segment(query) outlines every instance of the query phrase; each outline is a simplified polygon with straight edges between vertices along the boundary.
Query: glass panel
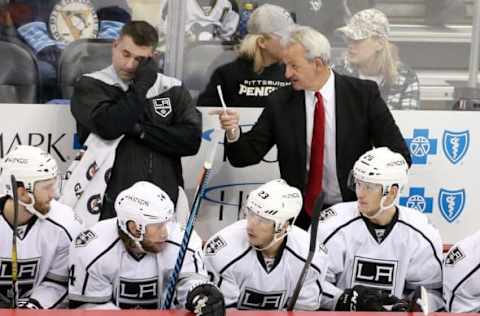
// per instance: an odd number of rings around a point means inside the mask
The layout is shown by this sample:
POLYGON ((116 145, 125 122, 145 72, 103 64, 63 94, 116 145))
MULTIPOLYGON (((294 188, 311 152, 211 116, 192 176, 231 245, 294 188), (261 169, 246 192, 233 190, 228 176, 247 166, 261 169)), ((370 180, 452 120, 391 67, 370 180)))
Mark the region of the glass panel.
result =
MULTIPOLYGON (((415 0, 369 0, 359 1, 325 0, 293 1, 276 1, 235 1, 239 9, 239 23, 236 34, 232 37, 230 42, 208 43, 197 39, 186 49, 185 58, 184 80, 194 96, 199 95, 206 86, 215 70, 221 65, 231 61, 237 56, 235 50, 246 32, 246 25, 252 8, 267 3, 280 5, 292 14, 297 23, 314 27, 328 37, 332 45, 332 61, 336 71, 377 81, 385 101, 391 109, 402 109, 447 110, 453 107, 458 94, 454 88, 467 85, 473 8, 473 1, 415 0), (359 66, 355 67, 348 57, 348 42, 345 37, 337 28, 347 25, 350 18, 358 12, 370 8, 375 8, 383 12, 388 20, 388 33, 382 46, 389 46, 387 54, 377 52, 369 62, 373 65, 372 69, 360 70, 359 66), (208 52, 205 56, 199 53, 208 52)), ((238 73, 234 71, 228 79, 232 81, 238 73)), ((202 101, 197 105, 211 105, 212 102, 202 101)), ((214 96, 215 92, 212 88, 209 95, 214 96)), ((212 1, 199 1, 207 4, 212 1)), ((213 103, 219 103, 217 98, 213 103)), ((261 106, 261 101, 256 102, 261 106)))
MULTIPOLYGON (((397 52, 402 66, 389 73, 394 75, 388 80, 389 74, 372 71, 363 71, 363 77, 382 82, 390 82, 397 94, 382 93, 392 108, 451 109, 464 90, 457 89, 467 85, 474 0, 312 0, 308 1, 186 0, 185 19, 185 47, 183 56, 176 56, 168 62, 183 60, 183 75, 179 75, 196 99, 206 86, 216 68, 235 59, 237 55, 235 50, 247 32, 246 24, 253 9, 267 2, 284 7, 298 23, 311 26, 325 34, 332 43, 332 61, 338 71, 353 71, 344 67, 348 57, 348 43, 336 29, 347 24, 351 16, 362 10, 375 7, 385 13, 389 22, 388 40, 392 47, 391 56, 397 52), (402 95, 415 96, 415 90, 419 90, 419 100, 416 104, 402 99, 402 95), (416 87, 415 75, 420 86, 416 87)), ((109 59, 106 49, 98 55, 85 49, 74 57, 69 66, 63 67, 61 57, 69 43, 80 46, 86 38, 101 39, 97 46, 108 46, 117 36, 122 25, 131 19, 146 19, 159 31, 161 40, 157 49, 161 56, 161 69, 166 46, 166 37, 168 9, 167 0, 95 0, 88 4, 88 0, 20 0, 14 1, 0 0, 0 60, 2 71, 0 78, 0 102, 17 103, 41 103, 70 97, 72 80, 78 76, 71 68, 83 73, 104 65, 97 60, 109 59)), ((246 86, 247 91, 258 94, 278 88, 284 82, 275 75, 273 79, 267 76, 266 86, 269 80, 277 82, 268 89, 246 86)), ((378 60, 372 64, 385 65, 378 60)))

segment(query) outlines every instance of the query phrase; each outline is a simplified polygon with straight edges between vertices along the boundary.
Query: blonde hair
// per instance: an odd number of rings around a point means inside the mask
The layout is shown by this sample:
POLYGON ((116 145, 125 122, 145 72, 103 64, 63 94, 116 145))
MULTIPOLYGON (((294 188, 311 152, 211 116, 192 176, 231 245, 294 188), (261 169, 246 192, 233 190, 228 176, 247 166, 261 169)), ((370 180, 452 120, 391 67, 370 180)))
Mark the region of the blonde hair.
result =
POLYGON ((394 83, 397 78, 398 74, 398 67, 399 61, 398 48, 392 43, 387 40, 385 40, 384 46, 383 50, 380 51, 378 60, 381 64, 380 71, 383 75, 386 81, 390 85, 394 83))
POLYGON ((373 64, 373 70, 378 74, 383 75, 384 79, 388 85, 393 84, 397 78, 398 74, 398 67, 399 61, 398 48, 392 43, 385 39, 377 37, 374 37, 375 40, 383 41, 383 48, 378 53, 378 55, 373 64))
POLYGON ((263 71, 265 67, 265 63, 262 48, 258 45, 258 41, 262 39, 267 40, 272 38, 267 34, 247 34, 240 44, 238 48, 237 52, 240 57, 243 57, 253 61, 253 69, 255 73, 259 74, 263 71))

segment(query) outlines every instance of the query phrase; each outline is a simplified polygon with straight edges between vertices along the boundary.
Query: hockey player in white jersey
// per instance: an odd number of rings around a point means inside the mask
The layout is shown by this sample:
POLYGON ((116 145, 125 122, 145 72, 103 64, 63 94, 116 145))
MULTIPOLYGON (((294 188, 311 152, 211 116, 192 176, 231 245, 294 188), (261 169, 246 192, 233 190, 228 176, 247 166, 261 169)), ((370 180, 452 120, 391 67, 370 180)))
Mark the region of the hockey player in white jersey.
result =
MULTIPOLYGON (((226 227, 210 238, 204 249, 206 267, 214 281, 225 295, 226 306, 241 309, 270 310, 280 310, 284 309, 295 288, 309 251, 309 236, 307 232, 293 225, 302 207, 302 196, 298 189, 290 186, 283 180, 279 179, 268 182, 251 192, 244 207, 246 218, 226 227)), ((327 267, 327 257, 323 251, 319 250, 315 254, 294 308, 296 310, 317 310, 320 306, 320 298, 322 294, 322 284, 325 278, 327 267)))
POLYGON ((19 146, 5 156, 0 166, 1 180, 2 186, 0 190, 6 194, 0 198, 0 308, 14 306, 10 304, 15 297, 18 307, 23 308, 41 309, 54 308, 62 304, 67 294, 68 262, 68 254, 70 243, 84 227, 75 216, 71 208, 54 200, 58 190, 57 163, 49 154, 36 147, 26 146, 19 146), (13 286, 12 281, 12 242, 14 231, 14 206, 11 175, 15 175, 17 184, 18 207, 16 237, 17 267, 17 280, 13 286))
POLYGON ((442 243, 439 233, 428 221, 427 217, 417 210, 397 205, 396 201, 402 188, 407 182, 408 165, 402 156, 385 147, 381 147, 369 151, 360 157, 355 164, 351 173, 350 182, 357 195, 357 201, 338 204, 321 212, 318 230, 318 238, 327 248, 330 261, 327 279, 334 287, 326 287, 322 302, 331 309, 342 310, 385 310, 384 305, 393 305, 393 310, 401 311, 410 310, 421 310, 416 298, 419 289, 422 285, 428 290, 430 305, 434 311, 443 307, 441 291, 442 285, 442 243))
POLYGON ((459 312, 463 313, 472 312, 480 312, 480 253, 479 249, 480 239, 480 230, 474 234, 466 238, 459 242, 450 249, 444 260, 444 267, 443 271, 444 275, 443 293, 446 301, 446 310, 450 312, 459 312))
MULTIPOLYGON (((172 221, 174 206, 172 201, 164 191, 149 182, 142 181, 121 192, 116 198, 114 207, 118 217, 101 221, 79 235, 71 246, 69 290, 70 308, 79 308, 128 309, 132 308, 155 309, 160 307, 164 296, 168 279, 174 267, 183 235, 180 225, 172 221)), ((209 282, 204 265, 200 237, 193 232, 176 287, 176 300, 179 307, 187 307, 190 311, 204 315, 224 315, 225 308, 223 296, 216 286, 209 282)))

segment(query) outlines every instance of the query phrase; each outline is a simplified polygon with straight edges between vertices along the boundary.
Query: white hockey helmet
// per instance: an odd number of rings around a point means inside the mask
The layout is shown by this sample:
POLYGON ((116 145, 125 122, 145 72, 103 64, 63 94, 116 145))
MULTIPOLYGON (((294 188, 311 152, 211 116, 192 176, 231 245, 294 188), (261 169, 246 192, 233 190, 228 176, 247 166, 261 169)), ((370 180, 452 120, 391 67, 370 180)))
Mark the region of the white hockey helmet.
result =
POLYGON ((392 185, 397 185, 400 192, 407 183, 408 164, 402 155, 394 152, 386 147, 380 147, 371 150, 362 155, 355 163, 348 182, 353 185, 355 179, 365 182, 383 185, 382 186, 382 193, 385 194, 389 191, 392 185))
POLYGON ((275 233, 280 232, 285 223, 291 220, 292 225, 302 208, 302 197, 301 193, 297 188, 290 186, 282 179, 277 179, 268 182, 262 185, 250 193, 245 206, 248 212, 252 212, 263 218, 273 221, 275 226, 275 233))
POLYGON ((167 222, 173 217, 174 209, 174 205, 167 193, 162 190, 153 184, 145 181, 139 181, 129 188, 119 193, 115 201, 115 210, 117 214, 118 224, 121 230, 137 243, 143 241, 147 225, 167 222), (140 236, 135 238, 129 231, 126 224, 131 221, 136 223, 140 232, 140 236))
POLYGON ((57 177, 57 164, 54 158, 49 154, 37 147, 22 145, 20 145, 5 156, 1 163, 1 182, 7 195, 13 196, 12 188, 10 179, 12 174, 15 176, 17 182, 22 183, 25 188, 29 193, 33 194, 35 183, 39 181, 51 179, 57 177))

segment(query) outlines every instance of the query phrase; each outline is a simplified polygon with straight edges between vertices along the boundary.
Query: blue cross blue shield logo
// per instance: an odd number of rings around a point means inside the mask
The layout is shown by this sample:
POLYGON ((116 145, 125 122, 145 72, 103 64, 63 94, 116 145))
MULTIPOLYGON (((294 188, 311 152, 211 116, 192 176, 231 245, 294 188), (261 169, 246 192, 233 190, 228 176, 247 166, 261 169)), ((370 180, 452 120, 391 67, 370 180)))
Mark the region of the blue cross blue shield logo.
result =
POLYGON ((437 154, 437 138, 429 138, 429 129, 414 129, 413 133, 413 137, 405 139, 406 142, 411 154, 412 160, 412 164, 427 164, 428 156, 437 154))
POLYGON ((468 130, 461 132, 454 132, 445 130, 443 137, 443 150, 446 156, 452 164, 456 164, 461 161, 467 152, 468 151, 470 139, 468 130))
POLYGON ((442 215, 447 221, 451 223, 460 215, 464 208, 466 195, 464 189, 454 190, 447 190, 442 188, 439 193, 438 202, 440 210, 442 215))
POLYGON ((433 198, 425 196, 425 188, 419 187, 411 187, 409 191, 408 197, 400 197, 399 203, 404 206, 416 209, 423 213, 432 213, 433 209, 433 198))
POLYGON ((202 139, 203 139, 207 141, 212 141, 212 136, 215 130, 212 128, 213 129, 209 129, 202 132, 202 139))

